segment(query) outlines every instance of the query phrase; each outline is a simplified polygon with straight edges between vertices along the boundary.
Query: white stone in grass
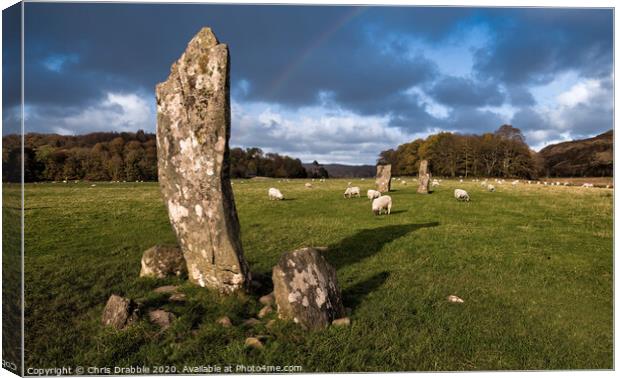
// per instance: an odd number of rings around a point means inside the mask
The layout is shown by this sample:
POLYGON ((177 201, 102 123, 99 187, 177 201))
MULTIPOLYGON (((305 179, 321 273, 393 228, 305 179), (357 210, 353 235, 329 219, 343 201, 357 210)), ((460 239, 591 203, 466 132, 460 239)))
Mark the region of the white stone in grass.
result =
POLYGON ((460 298, 457 296, 453 295, 449 295, 447 298, 448 301, 452 303, 464 303, 464 300, 460 298))

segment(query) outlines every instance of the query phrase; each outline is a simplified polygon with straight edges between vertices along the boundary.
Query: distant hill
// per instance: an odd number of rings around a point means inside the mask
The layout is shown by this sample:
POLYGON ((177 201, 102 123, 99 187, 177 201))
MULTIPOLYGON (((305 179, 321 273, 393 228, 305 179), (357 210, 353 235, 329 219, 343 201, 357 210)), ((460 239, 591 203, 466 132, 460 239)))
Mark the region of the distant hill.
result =
POLYGON ((613 130, 611 130, 592 138, 560 143, 548 146, 542 149, 539 154, 544 160, 544 173, 550 177, 573 176, 579 177, 592 176, 613 176, 613 130))
MULTIPOLYGON (((356 178, 354 177, 360 178, 364 177, 365 178, 374 177, 376 173, 376 165, 355 165, 333 164, 320 164, 328 173, 330 178, 340 178, 347 177, 356 178)), ((311 163, 304 163, 303 165, 306 170, 310 172, 313 166, 311 163)))

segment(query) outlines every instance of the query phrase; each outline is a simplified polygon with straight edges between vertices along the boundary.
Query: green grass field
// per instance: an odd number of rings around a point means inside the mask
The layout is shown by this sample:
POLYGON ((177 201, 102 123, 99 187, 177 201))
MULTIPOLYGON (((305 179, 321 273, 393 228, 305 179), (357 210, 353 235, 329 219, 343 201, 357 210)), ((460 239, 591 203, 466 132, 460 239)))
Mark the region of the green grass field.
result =
POLYGON ((364 195, 374 182, 356 179, 315 182, 313 190, 304 188, 305 179, 279 183, 275 180, 234 180, 234 188, 246 257, 253 271, 265 283, 281 253, 305 246, 329 246, 326 258, 335 266, 346 306, 351 308, 351 326, 307 333, 290 323, 278 322, 275 328, 237 326, 225 329, 215 323, 216 318, 228 314, 236 325, 259 311, 258 294, 224 297, 173 278, 162 280, 138 278, 142 251, 156 244, 176 242, 156 183, 35 184, 26 185, 26 321, 26 367, 85 366, 175 365, 179 370, 186 365, 301 365, 304 371, 420 371, 522 369, 613 369, 613 219, 613 190, 561 187, 496 185, 497 193, 484 192, 476 183, 444 180, 432 195, 417 195, 413 184, 394 184, 392 215, 373 217, 368 198, 342 199, 347 180, 361 187, 364 195), (103 306, 112 292, 140 300, 148 307, 164 307, 179 317, 165 333, 144 319, 123 332, 105 329, 99 324, 103 306), (169 303, 152 289, 165 284, 182 284, 188 299, 185 304, 169 303), (244 338, 256 335, 268 335, 264 350, 244 349, 244 338), (288 200, 279 202, 266 199, 269 186, 279 187, 288 200), (457 202, 452 195, 456 186, 469 190, 472 202, 457 202), (465 300, 463 304, 448 303, 446 297, 454 293, 465 300))

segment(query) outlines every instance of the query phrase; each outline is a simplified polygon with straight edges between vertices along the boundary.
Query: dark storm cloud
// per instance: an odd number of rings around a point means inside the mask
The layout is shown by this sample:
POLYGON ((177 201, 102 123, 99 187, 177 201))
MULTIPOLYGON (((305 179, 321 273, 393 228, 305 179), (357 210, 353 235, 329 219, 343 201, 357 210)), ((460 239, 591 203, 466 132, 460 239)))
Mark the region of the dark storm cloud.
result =
POLYGON ((500 105, 504 102, 505 96, 496 83, 479 83, 467 78, 447 76, 439 80, 433 87, 430 92, 438 101, 446 105, 453 106, 459 106, 463 105, 474 106, 500 105))
MULTIPOLYGON (((37 108, 38 119, 45 123, 47 112, 61 124, 63 108, 75 115, 86 109, 92 113, 106 108, 110 93, 119 95, 127 113, 136 119, 135 100, 127 95, 138 94, 150 105, 155 84, 166 79, 172 63, 180 56, 190 38, 203 26, 211 26, 221 41, 228 44, 231 52, 231 85, 233 98, 238 102, 271 104, 290 111, 314 105, 345 109, 358 115, 389 117, 388 125, 413 133, 437 129, 489 131, 497 128, 503 119, 495 112, 479 108, 508 105, 519 108, 536 107, 536 101, 531 91, 533 84, 546 83, 565 70, 575 70, 579 77, 602 78, 611 74, 612 12, 608 10, 472 8, 215 5, 198 4, 26 3, 26 102, 37 108), (470 30, 488 30, 487 39, 481 38, 472 57, 456 61, 455 66, 473 60, 473 71, 463 77, 446 71, 445 60, 439 69, 440 49, 429 55, 425 50, 461 43, 470 30), (436 103, 445 106, 447 114, 436 113, 436 103), (426 93, 412 92, 413 87, 426 93)), ((589 130, 587 115, 592 114, 592 123, 608 120, 582 109, 581 121, 574 125, 589 130)), ((447 55, 446 60, 455 59, 455 55, 447 55)), ((152 131, 153 125, 141 126, 152 131)))
POLYGON ((488 11, 483 20, 491 25, 495 38, 491 45, 478 50, 475 55, 475 70, 479 76, 487 78, 492 77, 503 82, 524 84, 529 83, 544 83, 550 81, 559 72, 570 69, 576 70, 582 75, 590 77, 600 77, 610 74, 612 62, 613 13, 608 9, 508 9, 488 11))
POLYGON ((21 99, 21 36, 21 11, 20 13, 21 4, 16 4, 4 10, 2 16, 3 20, 2 29, 2 49, 3 55, 2 64, 3 74, 2 97, 2 105, 4 109, 14 106, 20 103, 21 99))
MULTIPOLYGON (((354 109, 367 113, 364 104, 434 77, 435 65, 422 56, 411 60, 384 54, 369 42, 364 27, 366 21, 377 17, 376 12, 387 19, 402 12, 396 9, 341 7, 279 6, 149 5, 74 4, 61 7, 51 4, 28 4, 27 34, 33 43, 26 59, 33 64, 28 67, 41 91, 32 88, 32 101, 63 100, 73 104, 78 100, 115 85, 109 78, 123 77, 126 84, 151 88, 158 82, 165 80, 171 63, 180 55, 189 39, 204 25, 212 26, 220 40, 230 45, 233 83, 244 78, 251 84, 247 99, 276 102, 296 106, 316 102, 319 91, 333 91, 339 100, 354 109), (70 71, 53 75, 42 62, 52 54, 74 54, 80 58, 70 71), (68 76, 74 80, 73 84, 57 80, 68 76), (52 97, 45 91, 54 91, 57 95, 52 97), (91 89, 85 81, 91 76, 91 89), (40 80, 38 76, 46 76, 49 80, 40 80)), ((436 25, 431 29, 427 23, 419 25, 421 29, 436 33, 441 29, 436 25)))

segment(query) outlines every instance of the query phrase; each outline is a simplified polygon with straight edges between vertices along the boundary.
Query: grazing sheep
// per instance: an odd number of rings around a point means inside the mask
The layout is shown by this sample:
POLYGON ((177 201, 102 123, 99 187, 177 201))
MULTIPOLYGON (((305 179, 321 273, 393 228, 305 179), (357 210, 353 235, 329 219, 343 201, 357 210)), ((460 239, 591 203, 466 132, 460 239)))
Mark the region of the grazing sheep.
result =
POLYGON ((407 185, 407 181, 403 180, 402 179, 401 183, 406 186, 407 185))
POLYGON ((490 183, 487 187, 487 190, 490 192, 494 192, 495 190, 495 186, 491 184, 490 183))
POLYGON ((276 188, 271 188, 268 190, 268 194, 269 200, 283 200, 284 198, 283 194, 276 188))
POLYGON ((591 183, 585 183, 581 186, 584 187, 592 187, 595 186, 591 183))
POLYGON ((387 211, 387 215, 391 213, 392 201, 391 197, 387 195, 384 195, 380 197, 373 200, 372 205, 372 212, 376 215, 381 215, 382 211, 387 211))
POLYGON ((305 187, 308 188, 312 188, 312 184, 310 183, 305 183, 305 187))
POLYGON ((347 187, 344 193, 344 197, 346 198, 350 198, 356 195, 358 196, 356 197, 360 197, 360 188, 358 187, 347 187))
POLYGON ((454 194, 455 198, 460 201, 470 201, 470 198, 468 194, 465 190, 461 189, 455 189, 454 194))
POLYGON ((438 186, 440 185, 439 181, 435 179, 432 182, 431 186, 433 187, 438 186))
POLYGON ((515 180, 510 183, 514 186, 516 186, 519 182, 519 180, 515 180))
POLYGON ((381 192, 375 190, 369 189, 367 192, 367 196, 372 202, 372 200, 381 196, 381 192))

